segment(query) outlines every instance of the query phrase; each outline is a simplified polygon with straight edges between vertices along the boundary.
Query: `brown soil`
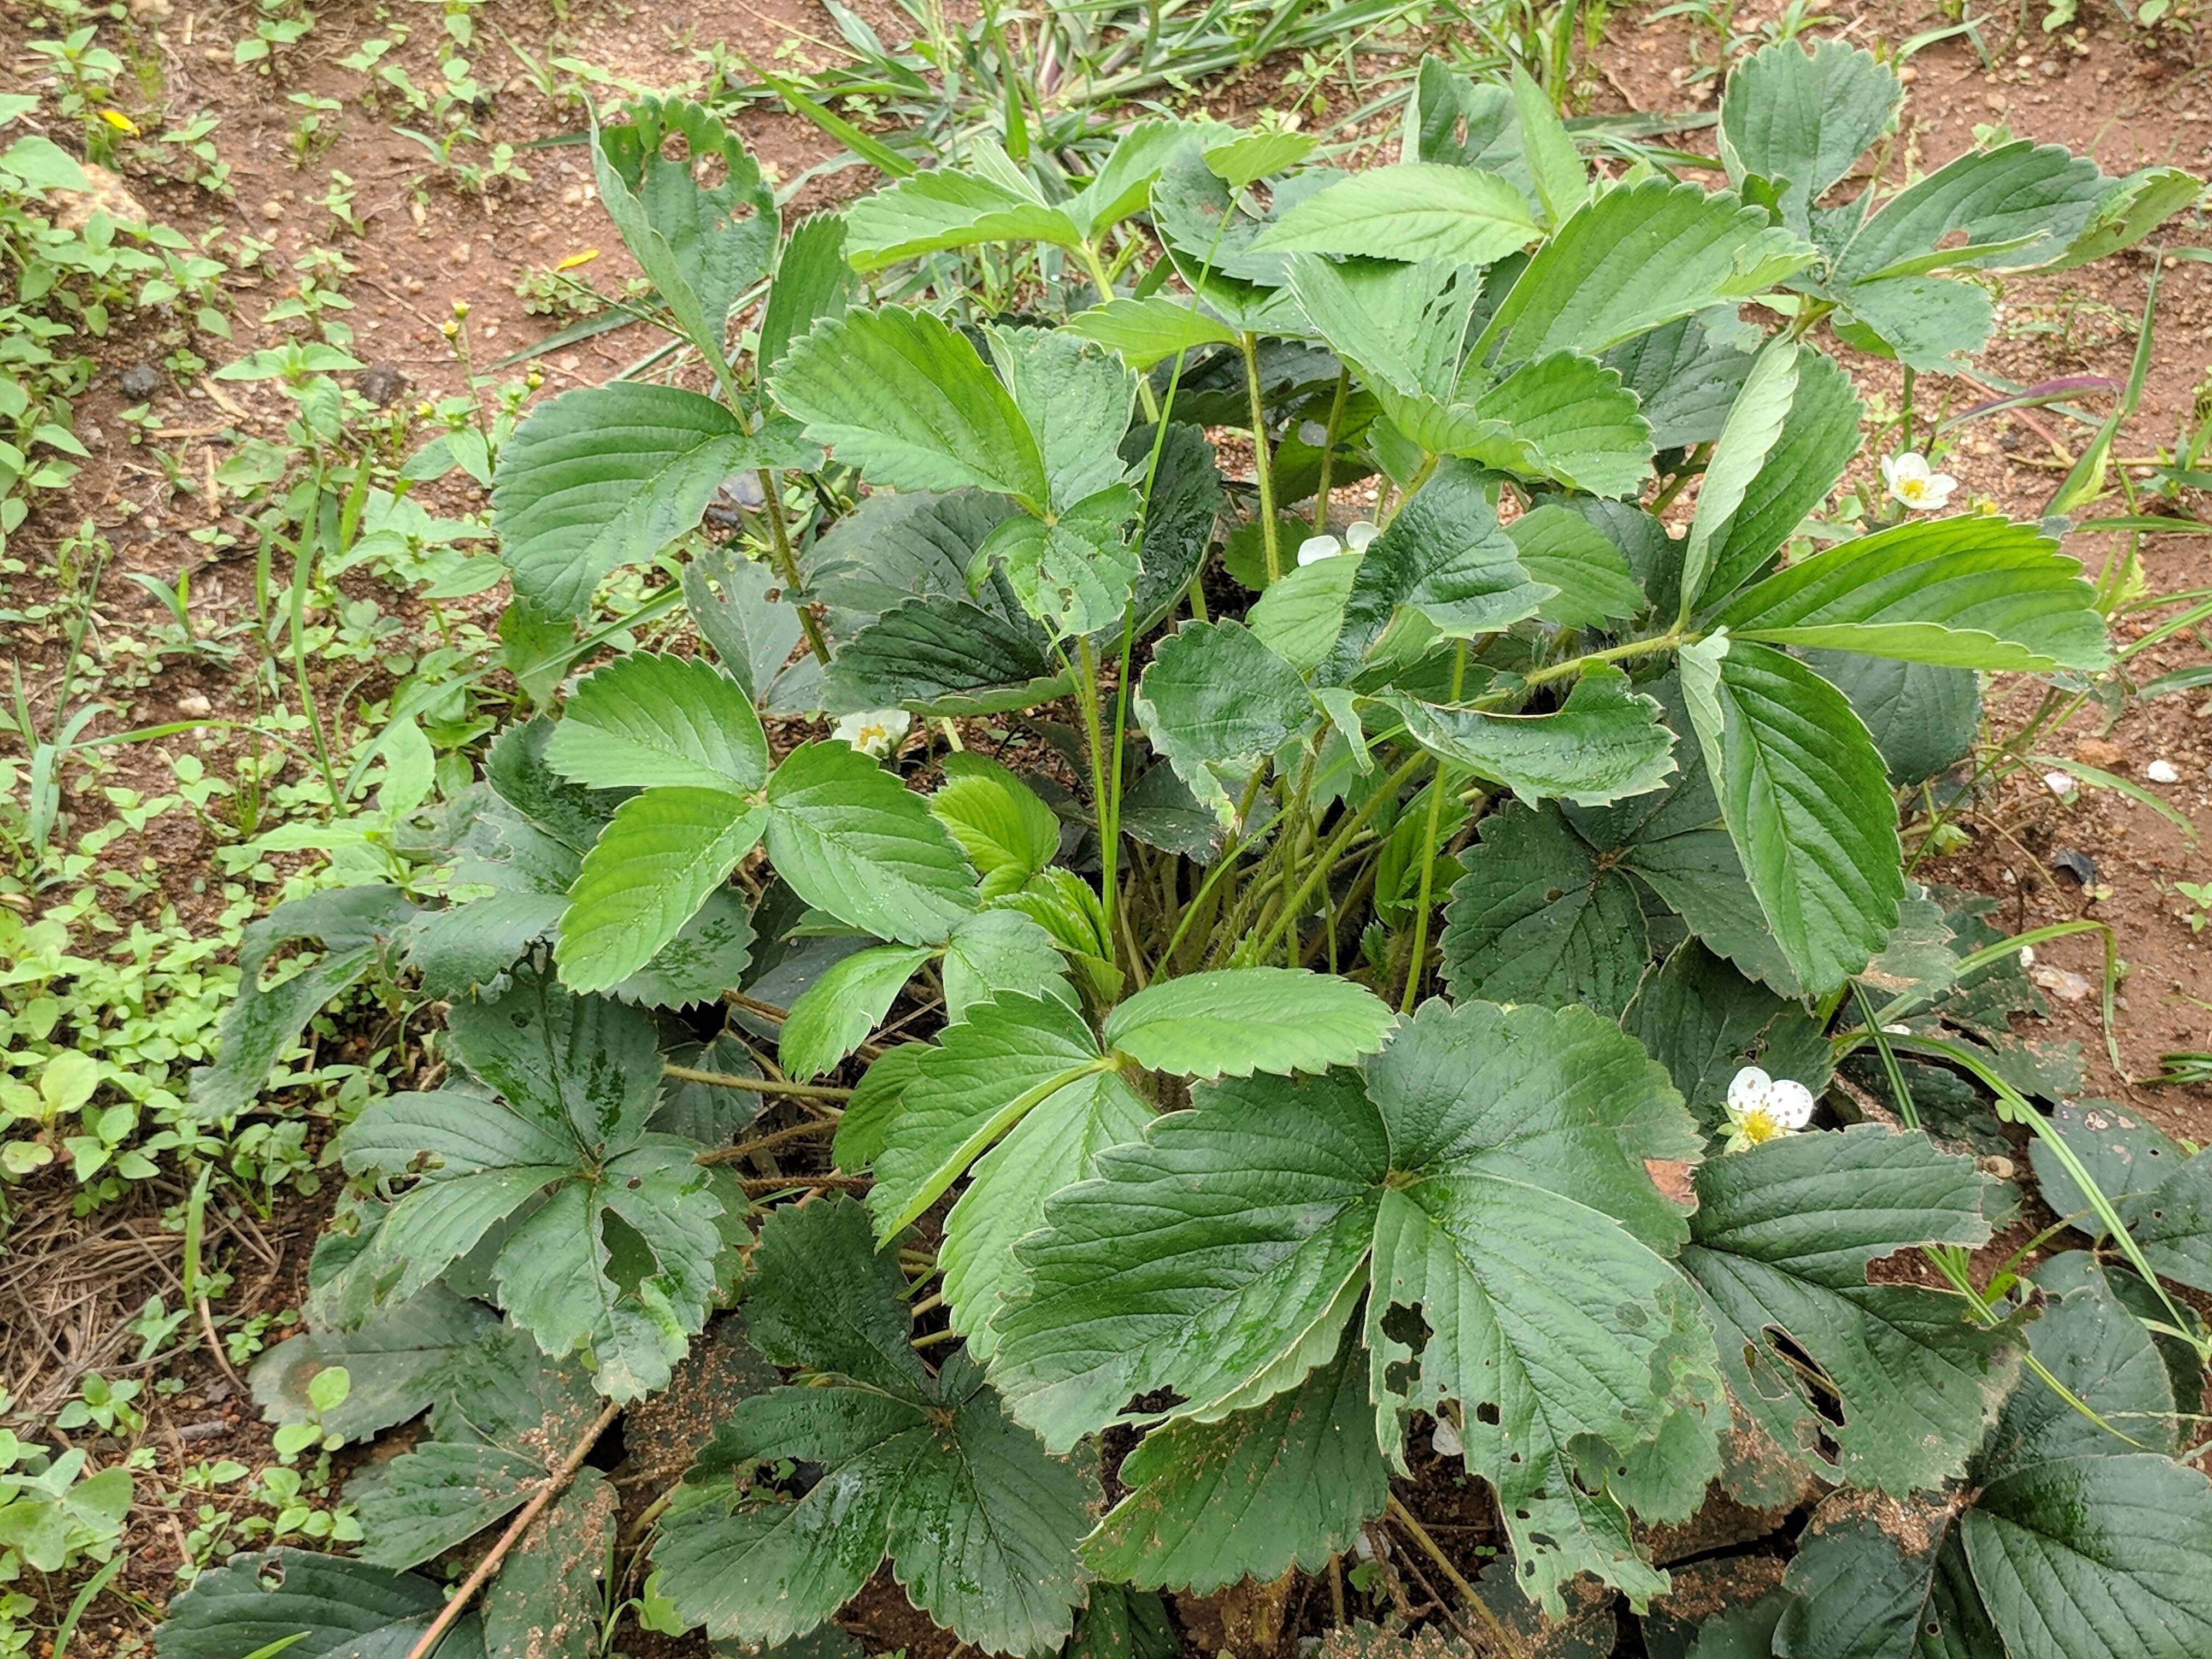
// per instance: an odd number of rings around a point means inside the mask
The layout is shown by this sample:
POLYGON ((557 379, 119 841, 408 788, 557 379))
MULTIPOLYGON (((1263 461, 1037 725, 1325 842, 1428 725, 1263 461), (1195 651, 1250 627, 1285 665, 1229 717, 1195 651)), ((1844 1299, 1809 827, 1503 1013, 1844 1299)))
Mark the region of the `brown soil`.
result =
MULTIPOLYGON (((477 76, 495 91, 480 130, 513 145, 531 177, 478 199, 435 179, 420 149, 359 102, 360 77, 337 61, 392 21, 362 0, 327 5, 273 80, 231 67, 229 43, 251 31, 252 5, 139 5, 167 116, 212 112, 235 199, 134 178, 131 187, 160 221, 268 243, 267 261, 230 278, 235 338, 197 343, 215 363, 283 336, 262 314, 294 289, 291 259, 312 245, 336 246, 359 270, 337 285, 356 300, 356 356, 404 376, 404 400, 454 392, 463 374, 438 327, 463 301, 478 365, 522 349, 549 329, 514 295, 517 279, 592 247, 601 252, 585 273, 609 290, 629 269, 573 144, 581 110, 543 97, 489 26, 502 27, 536 59, 563 52, 651 87, 699 81, 701 47, 723 41, 764 62, 794 41, 798 61, 828 62, 836 28, 810 0, 719 9, 686 0, 646 9, 586 0, 562 8, 495 0, 478 9, 477 76), (286 149, 296 91, 342 100, 331 143, 301 167, 286 149), (315 203, 333 169, 350 175, 365 234, 346 233, 315 203)), ((2212 1141, 2212 1090, 2144 1088, 2163 1051, 2212 1045, 2212 977, 2172 883, 2212 879, 2212 853, 2140 805, 2094 790, 2062 805, 2029 765, 1972 810, 1969 847, 1920 874, 1998 896, 2016 929, 2087 915, 2111 927, 2127 966, 2111 1065, 2094 998, 2053 1000, 2052 1033, 2081 1042, 2093 1085, 2193 1142, 2212 1141), (2098 884, 2087 892, 2050 868, 2062 849, 2092 858, 2098 884)), ((1920 52, 1905 130, 1884 176, 1938 164, 1972 143, 1978 123, 2090 151, 2112 173, 2156 161, 2212 172, 2212 97, 2181 36, 2147 40, 2105 9, 2083 8, 2082 47, 1985 23, 1993 70, 1964 38, 1920 52)), ((150 1293, 177 1298, 179 1192, 159 1190, 132 1208, 74 1224, 63 1191, 18 1189, 18 1222, 0 1267, 0 1322, 15 1324, 5 1378, 22 1407, 64 1395, 85 1367, 131 1375, 122 1326, 150 1293)), ((104 372, 79 404, 78 430, 94 454, 67 500, 48 501, 14 544, 33 559, 88 514, 117 544, 99 597, 105 635, 152 619, 129 574, 196 565, 195 607, 210 625, 251 615, 251 545, 210 561, 185 533, 208 521, 197 497, 173 495, 119 419, 121 368, 161 356, 140 324, 95 348, 104 372)), ((137 1646, 183 1554, 182 1526, 160 1498, 196 1461, 268 1462, 266 1436, 236 1382, 204 1345, 156 1363, 183 1389, 151 1401, 149 1429, 127 1444, 90 1440, 96 1458, 150 1451, 127 1571, 87 1614, 72 1650, 94 1656, 137 1646)), ((2125 380, 2151 262, 2140 253, 2063 276, 2011 282, 1990 368, 2024 384, 2065 374, 2125 380)), ((2086 712, 2043 745, 2132 777, 2201 825, 2212 802, 2212 696, 2202 692, 2130 705, 2115 723, 2086 712), (2146 783, 2152 759, 2176 766, 2180 783, 2146 783)), ((2212 267, 2185 261, 2165 269, 2151 376, 2115 453, 2142 456, 2171 441, 2198 402, 2212 331, 2212 267)), ((1948 467, 2009 514, 2034 517, 2082 442, 2082 429, 2047 410, 1970 424, 1948 467)), ((1711 95, 1686 73, 1714 56, 1714 37, 1678 19, 1648 26, 1624 9, 1598 54, 1595 109, 1709 109, 1711 95)), ((297 1308, 321 1202, 289 1201, 271 1219, 220 1217, 209 1251, 241 1285, 224 1304, 232 1318, 297 1308)), ((152 411, 190 477, 223 463, 246 434, 278 435, 285 408, 266 390, 163 374, 152 411)), ((1471 1574, 1494 1537, 1486 1500, 1437 1468, 1407 1489, 1407 1501, 1471 1574)), ((847 1617, 871 1649, 943 1659, 951 1647, 880 1577, 847 1617)), ((98 731, 179 719, 182 698, 206 696, 219 714, 246 711, 242 690, 201 665, 169 668, 98 731)), ((538 358, 549 391, 602 380, 651 349, 649 331, 634 325, 538 358)), ((802 120, 757 110, 737 124, 772 178, 792 179, 836 149, 802 120)), ((2142 562, 2153 593, 2212 587, 2212 537, 2148 537, 2142 562)), ((1838 5, 1848 38, 1893 43, 1949 20, 1933 4, 1838 5)), ((211 848, 173 818, 125 850, 155 855, 179 903, 211 848)), ((19 625, 8 641, 36 696, 51 696, 62 648, 52 631, 19 625)), ((434 77, 435 11, 405 8, 413 37, 397 56, 420 85, 434 77)), ((1212 106, 1228 113, 1264 107, 1279 79, 1266 69, 1218 82, 1212 106)), ((125 749, 107 781, 155 791, 168 776, 162 755, 125 749)), ((2205 637, 2185 633, 2144 654, 2142 677, 2209 659, 2205 637)), ((2101 948, 2085 936, 2043 947, 2041 961, 2094 981, 2101 948)), ((866 189, 873 175, 858 167, 811 182, 799 207, 866 189)), ((1848 358, 1869 396, 1894 409, 1901 388, 1888 365, 1848 358)), ((1322 1629, 1329 1596, 1306 1583, 1293 1598, 1295 1633, 1322 1629)), ((1195 1651, 1222 1628, 1218 1609, 1203 1601, 1180 1609, 1195 1651)), ((1925 378, 1921 408, 1979 402, 1979 388, 1925 378)), ((22 64, 30 23, 20 7, 0 17, 0 49, 22 64)), ((2018 687, 1992 693, 1996 730, 2028 712, 2035 693, 2018 687)), ((1723 1577, 1731 1595, 1757 1594, 1773 1575, 1760 1559, 1723 1577)), ((871 0, 858 9, 888 40, 902 39, 902 14, 871 0)), ((471 507, 472 488, 449 480, 429 493, 432 508, 471 507)), ((10 605, 51 593, 50 571, 9 583, 10 605)), ((2120 538, 2084 535, 2072 548, 2094 570, 2120 538)), ((1735 12, 1739 31, 1773 21, 1777 0, 1754 0, 1735 12)), ((495 593, 447 608, 489 625, 501 605, 495 593)), ((1401 1610, 1424 1595, 1395 1570, 1385 1577, 1401 1610)), ((88 823, 105 811, 95 790, 69 803, 88 823)), ((2184 220, 2171 241, 2203 245, 2202 222, 2184 220)), ((1427 1566, 1400 1538, 1389 1559, 1427 1566)), ((1679 142, 1704 149, 1711 134, 1691 128, 1679 142)))

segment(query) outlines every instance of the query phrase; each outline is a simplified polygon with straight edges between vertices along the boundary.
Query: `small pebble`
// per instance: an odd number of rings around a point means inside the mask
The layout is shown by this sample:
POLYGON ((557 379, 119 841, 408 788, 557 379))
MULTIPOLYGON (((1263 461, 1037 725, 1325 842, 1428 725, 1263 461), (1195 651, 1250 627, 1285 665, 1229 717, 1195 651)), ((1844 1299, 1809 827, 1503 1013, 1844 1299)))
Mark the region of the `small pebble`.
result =
POLYGON ((177 708, 179 713, 187 718, 206 718, 212 714, 212 708, 210 699, 203 694, 189 693, 178 699, 177 708))
POLYGON ((260 212, 264 219, 272 222, 280 222, 287 216, 288 210, 282 201, 272 198, 265 200, 261 204, 260 212))
POLYGON ((119 389, 125 397, 135 402, 143 402, 151 398, 160 387, 160 380, 157 372, 151 366, 137 362, 125 368, 118 378, 119 389))
POLYGON ((2180 775, 2177 769, 2169 762, 2164 759, 2157 759, 2148 763, 2145 769, 2145 776, 2152 782, 2161 784, 2172 784, 2179 781, 2180 775))
POLYGON ((2030 977, 2035 984, 2063 1001, 2076 1002, 2085 1000, 2094 988, 2090 981, 2080 974, 2049 964, 2040 964, 2030 971, 2030 977))

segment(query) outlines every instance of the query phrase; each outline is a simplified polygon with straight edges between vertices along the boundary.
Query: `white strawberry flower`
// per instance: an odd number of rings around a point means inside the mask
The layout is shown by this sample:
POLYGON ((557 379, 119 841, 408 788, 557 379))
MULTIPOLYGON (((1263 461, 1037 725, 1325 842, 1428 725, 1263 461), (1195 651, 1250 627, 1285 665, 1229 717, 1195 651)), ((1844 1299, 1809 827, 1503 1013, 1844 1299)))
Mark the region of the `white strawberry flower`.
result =
POLYGON ((1347 527, 1342 538, 1332 534, 1322 534, 1306 538, 1299 546, 1296 562, 1302 568, 1346 553, 1362 554, 1381 532, 1379 526, 1365 520, 1356 520, 1347 527))
POLYGON ((1729 1130, 1725 1150, 1737 1152, 1802 1129, 1810 1122, 1817 1101, 1808 1087, 1795 1080, 1773 1079, 1759 1066, 1745 1066, 1739 1071, 1727 1091, 1726 1115, 1729 1130))
POLYGON ((1938 511, 1946 506, 1959 481, 1949 474, 1933 471, 1925 456, 1912 450, 1881 459, 1881 467, 1891 495, 1913 511, 1938 511))
POLYGON ((891 709, 860 712, 843 715, 836 723, 832 737, 848 744, 859 752, 880 758, 895 751, 904 739, 911 726, 912 717, 906 710, 891 709))

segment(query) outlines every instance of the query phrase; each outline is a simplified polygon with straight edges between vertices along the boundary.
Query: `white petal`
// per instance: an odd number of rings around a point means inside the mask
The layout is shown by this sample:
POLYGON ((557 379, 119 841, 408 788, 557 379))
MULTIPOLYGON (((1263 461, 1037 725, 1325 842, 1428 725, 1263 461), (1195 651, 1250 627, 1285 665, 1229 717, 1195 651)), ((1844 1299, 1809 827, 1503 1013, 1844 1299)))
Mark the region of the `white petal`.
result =
MULTIPOLYGON (((1918 452, 1906 451, 1895 457, 1890 476, 1893 478, 1907 478, 1925 481, 1931 477, 1929 465, 1925 457, 1918 452)), ((1886 470, 1892 468, 1892 463, 1885 462, 1886 470)))
POLYGON ((1324 534, 1306 538, 1298 548, 1297 561, 1298 566, 1304 567, 1339 555, 1343 551, 1343 545, 1335 536, 1324 534))
POLYGON ((2146 766, 2145 775, 2149 781, 2160 784, 2172 784, 2179 781, 2180 774, 2172 763, 2164 759, 2158 759, 2151 762, 2146 766))
POLYGON ((1346 545, 1354 553, 1364 553, 1367 548, 1381 533, 1380 527, 1368 520, 1354 520, 1347 528, 1345 536, 1346 545))
POLYGON ((2042 781, 2053 793, 2063 797, 2072 793, 2076 787, 2075 780, 2069 775, 2061 771, 2053 770, 2042 775, 2042 781))
POLYGON ((1802 1129, 1809 1122, 1814 1109, 1814 1097, 1806 1085, 1794 1080, 1780 1079, 1773 1083, 1767 1095, 1766 1106, 1777 1121, 1791 1129, 1802 1129))
POLYGON ((1762 1068, 1747 1066, 1740 1070, 1729 1085, 1727 1095, 1727 1103, 1730 1110, 1740 1113, 1749 1109, 1763 1102, 1772 1085, 1772 1080, 1762 1068))
POLYGON ((1464 1457, 1464 1447, 1458 1432, 1447 1419, 1438 1417, 1435 1421, 1431 1435, 1432 1448, 1438 1457, 1464 1457))

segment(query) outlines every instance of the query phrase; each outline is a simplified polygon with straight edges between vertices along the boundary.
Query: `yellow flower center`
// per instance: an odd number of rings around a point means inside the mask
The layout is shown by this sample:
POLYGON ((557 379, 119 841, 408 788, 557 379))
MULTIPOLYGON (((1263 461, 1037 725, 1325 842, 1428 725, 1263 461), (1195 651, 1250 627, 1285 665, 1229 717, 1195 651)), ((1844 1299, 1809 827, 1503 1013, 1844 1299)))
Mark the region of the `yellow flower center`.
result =
POLYGON ((1781 1138, 1787 1133, 1786 1127, 1765 1107, 1754 1107, 1738 1115, 1735 1126, 1738 1136, 1748 1146, 1756 1146, 1781 1138))
POLYGON ((1928 493, 1928 486, 1926 481, 1915 477, 1906 477, 1899 480, 1897 485, 1898 493, 1908 502, 1917 502, 1925 499, 1928 493))

